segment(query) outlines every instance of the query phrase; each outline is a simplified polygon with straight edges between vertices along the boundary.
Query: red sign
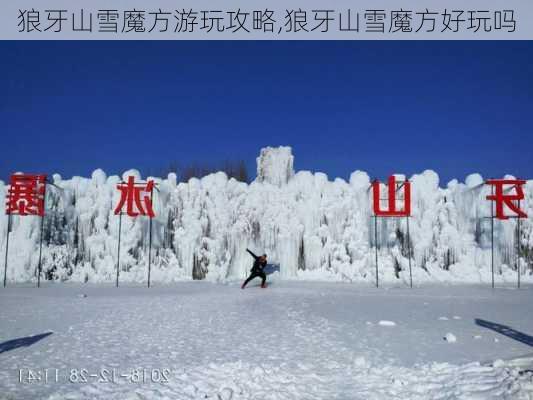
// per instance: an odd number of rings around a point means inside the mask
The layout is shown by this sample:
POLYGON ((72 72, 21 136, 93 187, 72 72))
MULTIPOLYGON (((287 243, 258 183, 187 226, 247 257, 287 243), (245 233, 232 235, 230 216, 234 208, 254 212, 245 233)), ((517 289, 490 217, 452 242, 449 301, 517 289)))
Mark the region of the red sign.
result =
POLYGON ((117 185, 121 195, 119 203, 114 211, 115 215, 120 214, 125 204, 126 204, 126 212, 128 216, 134 217, 141 215, 149 216, 151 218, 155 217, 154 210, 153 212, 151 197, 154 186, 154 181, 148 181, 145 185, 144 183, 136 184, 133 176, 129 176, 126 184, 122 183, 117 185), (143 194, 143 198, 141 200, 141 194, 143 194))
POLYGON ((372 182, 373 194, 373 208, 375 216, 394 217, 410 216, 411 212, 411 189, 409 181, 398 183, 403 187, 404 195, 404 206, 403 210, 397 209, 397 185, 395 176, 390 176, 388 179, 388 210, 382 210, 380 203, 380 182, 376 180, 377 181, 372 182))
POLYGON ((15 174, 10 177, 10 186, 6 202, 6 214, 33 215, 44 216, 45 210, 46 175, 35 175, 15 174))
MULTIPOLYGON (((486 199, 496 202, 496 218, 503 220, 507 219, 510 217, 527 218, 527 215, 520 209, 518 205, 513 203, 513 201, 524 200, 524 194, 522 186, 527 182, 524 180, 509 180, 501 179, 499 180, 488 180, 486 183, 495 187, 495 194, 487 196, 486 199), (517 192, 514 194, 508 194, 504 193, 504 186, 508 186, 512 185, 517 192), (514 215, 506 215, 504 211, 504 205, 506 205, 511 211, 515 213, 514 215)), ((513 187, 509 188, 513 190, 513 187)))

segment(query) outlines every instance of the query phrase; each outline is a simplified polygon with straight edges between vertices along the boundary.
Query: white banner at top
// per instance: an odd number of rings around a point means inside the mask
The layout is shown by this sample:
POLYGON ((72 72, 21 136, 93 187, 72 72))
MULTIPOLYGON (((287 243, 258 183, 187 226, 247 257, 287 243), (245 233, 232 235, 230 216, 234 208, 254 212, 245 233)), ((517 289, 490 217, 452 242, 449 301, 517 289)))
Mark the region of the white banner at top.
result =
POLYGON ((17 0, 0 3, 0 39, 8 40, 376 40, 533 40, 533 0, 382 0, 314 0, 298 1, 234 0, 220 1, 178 0, 17 0))

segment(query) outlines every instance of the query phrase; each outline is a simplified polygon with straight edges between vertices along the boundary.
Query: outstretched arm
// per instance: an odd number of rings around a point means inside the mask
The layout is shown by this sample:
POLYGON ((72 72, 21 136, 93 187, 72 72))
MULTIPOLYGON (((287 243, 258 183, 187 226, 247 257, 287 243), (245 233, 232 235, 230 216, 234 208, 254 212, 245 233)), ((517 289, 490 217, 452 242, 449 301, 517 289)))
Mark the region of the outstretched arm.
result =
POLYGON ((248 249, 245 250, 253 257, 253 258, 257 260, 259 257, 254 254, 253 252, 248 249))

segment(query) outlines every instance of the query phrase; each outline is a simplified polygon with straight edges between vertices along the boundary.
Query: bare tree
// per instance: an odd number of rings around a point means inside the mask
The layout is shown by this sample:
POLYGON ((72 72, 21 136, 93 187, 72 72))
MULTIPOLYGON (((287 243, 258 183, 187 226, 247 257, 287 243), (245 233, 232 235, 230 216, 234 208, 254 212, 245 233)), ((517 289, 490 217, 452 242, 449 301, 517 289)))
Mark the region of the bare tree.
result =
POLYGON ((196 162, 186 165, 182 165, 177 162, 172 162, 165 168, 161 169, 159 175, 162 176, 166 176, 170 173, 175 173, 177 177, 178 182, 186 182, 192 178, 201 178, 212 173, 220 172, 224 172, 229 178, 233 178, 239 181, 249 183, 249 174, 244 160, 239 160, 235 161, 229 160, 216 163, 196 162))

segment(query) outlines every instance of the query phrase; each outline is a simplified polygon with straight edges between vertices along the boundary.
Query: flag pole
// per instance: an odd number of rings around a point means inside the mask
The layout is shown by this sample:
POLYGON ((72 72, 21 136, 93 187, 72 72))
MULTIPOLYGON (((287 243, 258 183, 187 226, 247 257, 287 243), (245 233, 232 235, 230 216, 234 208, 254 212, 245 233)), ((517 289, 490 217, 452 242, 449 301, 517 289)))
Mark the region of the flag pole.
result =
POLYGON ((407 230, 407 235, 408 255, 409 266, 410 280, 410 287, 412 290, 413 285, 412 276, 411 254, 410 234, 409 223, 409 217, 407 214, 406 218, 407 230))
POLYGON ((43 237, 44 219, 44 215, 41 216, 40 236, 39 254, 38 269, 37 286, 39 289, 40 285, 40 280, 42 265, 42 247, 43 237))
MULTIPOLYGON (((148 266, 148 275, 147 286, 149 289, 150 285, 151 265, 151 259, 152 239, 152 218, 150 215, 149 228, 149 245, 148 266)), ((153 207, 153 188, 150 194, 150 201, 153 207)))
MULTIPOLYGON (((521 230, 520 217, 518 214, 517 219, 517 286, 519 290, 520 288, 520 260, 521 240, 521 230)), ((518 209, 520 209, 520 200, 518 200, 518 209)))
POLYGON ((376 287, 379 287, 378 265, 378 246, 377 227, 377 215, 374 215, 374 230, 375 236, 374 234, 375 240, 375 259, 376 277, 376 287))
MULTIPOLYGON (((495 286, 494 277, 494 205, 492 201, 491 202, 491 268, 492 284, 492 288, 493 290, 495 286)), ((491 195, 494 196, 494 187, 495 186, 491 185, 491 195)))
POLYGON ((39 253, 38 269, 37 286, 39 289, 40 285, 40 281, 42 266, 42 249, 43 237, 44 223, 46 204, 46 181, 44 184, 43 205, 43 213, 41 216, 40 236, 39 253))
POLYGON ((6 237, 5 258, 4 275, 3 286, 6 287, 7 281, 7 274, 8 258, 9 238, 10 229, 11 223, 11 213, 8 213, 8 219, 6 237))
POLYGON ((119 285, 119 280, 120 260, 120 254, 121 234, 121 226, 122 214, 120 211, 119 218, 119 226, 118 239, 117 256, 117 260, 116 283, 116 287, 120 286, 119 285))

